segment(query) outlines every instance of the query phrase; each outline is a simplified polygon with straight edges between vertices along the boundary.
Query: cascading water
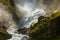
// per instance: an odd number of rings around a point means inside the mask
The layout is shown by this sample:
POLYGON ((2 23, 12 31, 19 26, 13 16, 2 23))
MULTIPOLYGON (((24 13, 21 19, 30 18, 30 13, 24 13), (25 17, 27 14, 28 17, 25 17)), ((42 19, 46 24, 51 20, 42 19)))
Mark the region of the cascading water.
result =
MULTIPOLYGON (((23 27, 28 28, 33 24, 38 22, 38 18, 41 16, 44 16, 45 14, 44 10, 38 8, 36 2, 36 0, 16 0, 15 2, 16 6, 19 11, 22 10, 23 13, 24 11, 23 15, 24 14, 21 18, 19 22, 19 27, 17 28, 25 28, 23 27), (16 2, 17 2, 17 3, 16 4, 16 2)), ((11 34, 12 34, 12 38, 7 40, 28 40, 29 36, 27 35, 19 34, 15 31, 17 30, 12 29, 14 30, 9 30, 8 28, 7 32, 11 34)))

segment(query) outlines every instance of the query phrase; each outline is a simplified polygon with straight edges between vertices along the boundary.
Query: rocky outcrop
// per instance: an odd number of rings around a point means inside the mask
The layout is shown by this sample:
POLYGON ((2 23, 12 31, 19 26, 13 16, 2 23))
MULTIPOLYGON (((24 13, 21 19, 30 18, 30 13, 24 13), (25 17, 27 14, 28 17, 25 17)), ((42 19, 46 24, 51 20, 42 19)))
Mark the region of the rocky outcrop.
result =
POLYGON ((1 27, 0 28, 0 40, 6 40, 12 37, 6 30, 5 28, 1 27))
POLYGON ((27 34, 28 29, 26 28, 20 28, 16 31, 18 31, 18 33, 27 34))
POLYGON ((7 31, 8 28, 13 27, 11 26, 17 27, 16 23, 13 19, 14 15, 13 17, 13 9, 11 5, 9 0, 0 0, 0 40, 8 40, 6 39, 11 38, 11 36, 7 31))
POLYGON ((55 13, 48 17, 40 17, 39 22, 38 20, 38 24, 37 22, 34 26, 30 26, 32 27, 28 30, 30 31, 29 34, 32 38, 31 40, 53 40, 54 37, 58 35, 60 35, 60 27, 59 23, 60 25, 59 19, 60 21, 60 12, 56 12, 58 13, 55 13))

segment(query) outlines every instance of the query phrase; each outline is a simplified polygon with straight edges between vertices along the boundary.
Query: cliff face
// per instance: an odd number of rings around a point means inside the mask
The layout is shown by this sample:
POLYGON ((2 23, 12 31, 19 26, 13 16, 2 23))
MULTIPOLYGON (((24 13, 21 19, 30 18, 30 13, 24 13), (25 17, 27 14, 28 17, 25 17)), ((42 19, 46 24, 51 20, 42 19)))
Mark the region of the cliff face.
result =
MULTIPOLYGON (((53 40, 56 36, 60 35, 60 21, 59 23, 60 17, 60 12, 56 12, 58 13, 55 13, 48 17, 41 17, 37 20, 39 20, 38 23, 37 22, 34 26, 30 26, 32 27, 28 30, 30 31, 29 34, 32 38, 31 40, 53 40)), ((56 40, 57 40, 57 39, 56 38, 56 40)))
POLYGON ((15 24, 15 23, 13 19, 12 12, 11 14, 12 8, 12 6, 11 6, 9 1, 7 0, 0 0, 0 40, 8 40, 6 39, 11 38, 11 34, 10 36, 9 33, 8 34, 7 29, 11 26, 13 25, 11 24, 15 24))

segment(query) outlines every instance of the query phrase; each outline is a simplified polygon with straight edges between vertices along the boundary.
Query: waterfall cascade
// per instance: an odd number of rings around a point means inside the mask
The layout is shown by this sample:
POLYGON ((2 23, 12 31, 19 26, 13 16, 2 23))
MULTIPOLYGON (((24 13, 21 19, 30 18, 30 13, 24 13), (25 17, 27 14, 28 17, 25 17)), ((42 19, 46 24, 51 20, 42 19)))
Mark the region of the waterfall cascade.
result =
POLYGON ((59 6, 60 7, 59 5, 59 2, 56 4, 56 2, 52 2, 52 0, 49 1, 49 0, 46 0, 46 2, 44 1, 44 3, 42 2, 43 0, 40 0, 40 1, 38 0, 40 4, 39 4, 39 7, 38 7, 37 0, 14 0, 14 3, 15 5, 14 6, 15 6, 16 13, 18 14, 18 16, 21 16, 20 20, 19 19, 18 26, 16 24, 13 19, 11 14, 10 11, 8 12, 8 9, 7 6, 1 2, 0 2, 0 23, 3 24, 7 28, 7 31, 9 34, 12 34, 12 38, 11 39, 7 39, 7 40, 28 40, 29 39, 29 35, 20 33, 19 35, 17 31, 19 28, 22 28, 23 29, 23 28, 26 28, 26 29, 29 28, 30 26, 33 25, 38 22, 38 19, 40 16, 45 16, 45 15, 48 15, 49 16, 51 13, 50 13, 50 10, 49 10, 51 6, 54 6, 53 8, 55 9, 53 11, 51 10, 53 12, 54 11, 54 12, 56 12, 55 10, 56 8, 54 8, 55 6, 58 6, 58 8, 57 9, 60 10, 59 6), (49 15, 44 12, 47 11, 47 13, 49 12, 49 15), (44 11, 43 9, 47 9, 44 11), (51 5, 53 3, 53 5, 51 5), (45 5, 42 4, 45 4, 45 5), (45 5, 47 5, 45 6, 45 5), (39 8, 39 7, 41 7, 39 8), (51 3, 52 2, 52 3, 51 3), (55 4, 56 4, 56 5, 55 4), (49 6, 50 6, 50 7, 49 6), (46 8, 47 7, 47 8, 46 8), (41 9, 40 8, 41 8, 41 9), (48 11, 47 10, 48 10, 48 11))
MULTIPOLYGON (((35 4, 36 4, 36 1, 34 1, 32 3, 30 3, 31 2, 31 0, 28 0, 28 1, 27 0, 25 2, 23 2, 24 0, 17 0, 17 1, 15 1, 15 3, 18 10, 21 12, 20 10, 22 10, 22 12, 25 12, 21 14, 25 14, 21 18, 18 25, 20 26, 18 28, 24 28, 25 27, 25 28, 29 28, 33 24, 38 22, 38 19, 40 16, 44 16, 45 15, 45 11, 41 9, 39 9, 38 7, 37 8, 35 4), (17 1, 18 1, 18 2, 17 1), (21 2, 22 1, 22 2, 21 2), (29 1, 30 1, 30 2, 29 1), (17 3, 16 2, 17 2, 17 3), (22 2, 23 2, 23 3, 22 2)), ((7 31, 9 34, 12 34, 12 38, 7 40, 28 40, 29 36, 28 35, 24 35, 20 33, 19 35, 18 32, 15 29, 9 29, 7 31)), ((17 11, 16 13, 18 13, 17 11)))

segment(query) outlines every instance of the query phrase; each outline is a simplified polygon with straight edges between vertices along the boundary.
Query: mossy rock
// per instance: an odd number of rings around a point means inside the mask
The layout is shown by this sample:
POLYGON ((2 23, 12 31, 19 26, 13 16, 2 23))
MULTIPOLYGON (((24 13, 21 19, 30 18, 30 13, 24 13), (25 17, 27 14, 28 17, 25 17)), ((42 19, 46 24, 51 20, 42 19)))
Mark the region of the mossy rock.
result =
POLYGON ((13 8, 11 2, 11 0, 2 0, 3 3, 9 7, 9 9, 12 9, 13 8))
POLYGON ((32 40, 53 40, 56 36, 60 35, 59 31, 60 33, 59 29, 60 31, 60 27, 59 23, 60 25, 59 19, 60 21, 60 12, 57 12, 48 17, 45 17, 39 20, 40 21, 33 26, 32 25, 32 30, 30 27, 30 35, 32 38, 32 40))
POLYGON ((8 34, 10 33, 6 32, 6 30, 4 28, 0 28, 0 40, 6 40, 12 37, 11 36, 11 35, 8 34))

